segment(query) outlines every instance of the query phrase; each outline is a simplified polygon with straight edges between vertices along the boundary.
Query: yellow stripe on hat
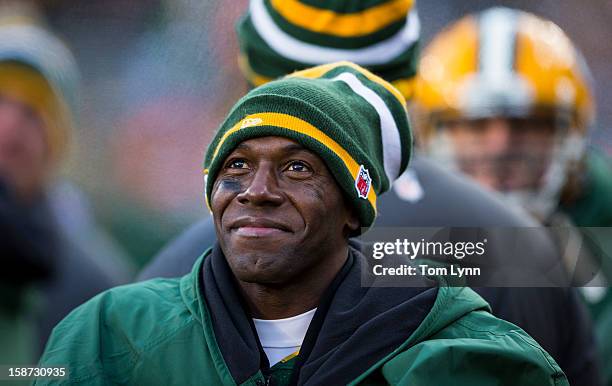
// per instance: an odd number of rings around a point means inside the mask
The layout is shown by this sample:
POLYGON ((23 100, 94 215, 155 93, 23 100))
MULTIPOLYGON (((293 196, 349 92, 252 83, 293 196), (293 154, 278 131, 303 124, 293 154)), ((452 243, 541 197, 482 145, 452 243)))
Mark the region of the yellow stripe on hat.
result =
POLYGON ((354 63, 346 61, 339 61, 341 62, 332 63, 311 68, 295 72, 287 76, 290 77, 320 78, 327 73, 339 67, 349 67, 357 71, 372 81, 384 87, 388 91, 400 102, 402 106, 406 106, 406 100, 400 91, 391 84, 378 76, 375 75, 368 71, 364 71, 364 69, 354 63))
POLYGON ((392 0, 356 13, 340 13, 311 6, 296 0, 271 0, 271 6, 285 19, 292 24, 312 32, 342 37, 357 37, 367 35, 380 30, 406 17, 413 5, 414 0, 392 0))
MULTIPOLYGON (((215 159, 225 141, 233 134, 243 129, 260 126, 271 126, 278 127, 306 135, 316 140, 331 151, 343 162, 345 166, 350 172, 354 179, 358 177, 360 166, 342 146, 333 139, 317 128, 309 123, 295 116, 279 113, 267 112, 248 115, 237 123, 222 136, 216 147, 211 160, 215 159)), ((377 198, 373 188, 370 188, 367 198, 376 213, 376 202, 377 198)))

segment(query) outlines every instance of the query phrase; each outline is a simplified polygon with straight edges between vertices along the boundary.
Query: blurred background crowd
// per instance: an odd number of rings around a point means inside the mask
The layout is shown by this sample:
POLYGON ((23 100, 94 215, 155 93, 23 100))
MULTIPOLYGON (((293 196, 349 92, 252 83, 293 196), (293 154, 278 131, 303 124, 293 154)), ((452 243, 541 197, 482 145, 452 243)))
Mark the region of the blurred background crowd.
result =
MULTIPOLYGON (((137 1, 109 0, 90 2, 48 0, 29 2, 42 19, 61 36, 73 51, 81 73, 79 120, 65 172, 89 197, 95 213, 104 228, 134 264, 141 266, 172 236, 186 225, 207 214, 202 198, 201 159, 208 140, 227 110, 247 89, 238 69, 235 23, 247 7, 247 1, 141 0, 137 1)), ((446 24, 466 14, 495 5, 504 5, 531 11, 560 24, 587 58, 593 75, 598 106, 597 124, 592 136, 592 144, 612 153, 612 133, 607 129, 612 123, 612 94, 606 91, 612 88, 611 46, 601 37, 612 36, 612 27, 608 21, 612 13, 610 1, 598 0, 586 4, 574 1, 492 1, 478 0, 466 2, 436 0, 418 3, 424 44, 446 24)))
MULTIPOLYGON (((36 228, 27 233, 39 244, 47 234, 50 245, 62 244, 81 265, 69 265, 61 272, 68 286, 79 281, 69 279, 89 274, 85 264, 97 265, 100 275, 90 278, 90 287, 81 291, 55 283, 52 290, 26 295, 26 303, 53 304, 53 296, 64 296, 68 292, 78 293, 72 305, 83 301, 99 289, 127 282, 172 238, 190 224, 208 215, 203 196, 202 156, 209 140, 228 110, 248 88, 238 68, 238 47, 234 24, 247 8, 247 0, 109 0, 87 1, 63 0, 0 0, 0 26, 26 19, 55 32, 75 57, 68 74, 58 75, 73 96, 67 102, 72 112, 72 128, 56 162, 62 164, 48 174, 61 174, 50 183, 48 209, 64 230, 64 236, 49 235, 48 229, 32 221, 23 226, 36 228)), ((469 13, 500 5, 526 10, 556 22, 581 50, 591 69, 597 106, 597 119, 587 144, 612 156, 612 65, 612 45, 607 42, 612 35, 612 1, 602 0, 585 2, 565 0, 517 1, 472 0, 468 2, 429 0, 418 3, 421 26, 421 42, 424 46, 447 24, 469 13)), ((65 311, 55 310, 57 317, 35 322, 47 333, 65 311)), ((15 218, 40 217, 25 210, 4 207, 0 207, 15 218)), ((1 319, 1 328, 8 332, 7 326, 26 326, 23 322, 1 319)), ((38 268, 44 277, 44 265, 38 268)), ((4 44, 0 35, 0 51, 4 44)))
MULTIPOLYGON (((202 198, 201 160, 207 141, 227 110, 247 90, 237 66, 237 46, 234 24, 247 7, 247 0, 217 1, 112 0, 91 2, 57 1, 31 2, 40 5, 41 14, 72 48, 82 73, 80 122, 67 172, 89 195, 102 224, 137 265, 142 265, 173 235, 186 225, 207 214, 202 198)), ((598 104, 598 124, 593 136, 593 144, 612 152, 612 133, 605 129, 612 124, 612 94, 605 91, 612 89, 612 46, 602 41, 602 36, 612 36, 612 4, 599 0, 586 4, 574 1, 478 1, 462 2, 437 0, 419 3, 423 41, 427 41, 446 24, 470 12, 501 4, 535 12, 560 24, 588 59, 595 81, 598 104)))

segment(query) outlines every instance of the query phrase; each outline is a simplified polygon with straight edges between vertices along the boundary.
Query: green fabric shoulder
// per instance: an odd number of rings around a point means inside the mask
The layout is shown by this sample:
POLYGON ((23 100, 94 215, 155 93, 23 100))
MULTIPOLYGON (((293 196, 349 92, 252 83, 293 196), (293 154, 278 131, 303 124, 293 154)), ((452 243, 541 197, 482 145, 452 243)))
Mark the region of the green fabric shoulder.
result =
POLYGON ((5 283, 0 283, 0 343, 0 364, 21 365, 29 365, 36 360, 35 348, 36 344, 35 336, 36 336, 35 322, 33 317, 38 310, 37 294, 35 290, 28 288, 20 288, 16 286, 5 283))
MULTIPOLYGON (((598 342, 605 342, 609 344, 602 344, 600 348, 601 359, 601 363, 606 364, 612 364, 612 329, 608 327, 612 325, 612 304, 608 304, 607 308, 603 311, 599 320, 600 327, 596 330, 598 342)), ((606 386, 612 386, 612 366, 603 366, 604 378, 607 381, 606 386)))
POLYGON ((612 161, 605 155, 598 151, 592 151, 586 159, 586 185, 581 197, 575 202, 560 208, 569 215, 574 223, 580 227, 603 227, 612 226, 612 161))
POLYGON ((44 366, 68 366, 69 378, 62 380, 39 380, 33 384, 42 385, 85 384, 89 385, 118 384, 198 384, 205 378, 213 384, 226 385, 234 384, 220 355, 213 336, 211 343, 203 332, 197 298, 188 295, 196 291, 191 273, 181 279, 158 279, 114 288, 95 297, 75 310, 55 328, 40 363, 44 366))
MULTIPOLYGON (((515 384, 525 386, 568 385, 566 377, 553 358, 519 327, 495 317, 488 312, 488 304, 470 288, 441 287, 439 295, 430 313, 417 330, 405 343, 368 372, 372 373, 378 365, 385 380, 389 385, 433 385, 482 386, 494 384, 515 384)), ((355 380, 353 384, 368 384, 366 374, 355 380)))

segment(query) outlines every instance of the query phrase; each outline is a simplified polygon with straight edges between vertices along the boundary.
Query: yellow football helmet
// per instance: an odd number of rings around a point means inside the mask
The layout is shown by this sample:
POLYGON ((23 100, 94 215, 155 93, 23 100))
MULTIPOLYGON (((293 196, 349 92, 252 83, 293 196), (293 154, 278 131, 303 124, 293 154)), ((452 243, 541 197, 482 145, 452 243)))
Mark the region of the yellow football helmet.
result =
POLYGON ((449 122, 472 121, 495 118, 511 119, 534 118, 547 118, 559 129, 555 131, 555 145, 545 171, 536 186, 502 192, 527 207, 540 217, 546 217, 556 205, 567 176, 584 154, 586 134, 594 119, 594 102, 590 84, 590 74, 583 58, 563 31, 554 23, 529 13, 506 8, 496 7, 461 19, 440 32, 422 52, 414 101, 421 146, 425 152, 459 169, 453 159, 457 151, 445 130, 449 122))

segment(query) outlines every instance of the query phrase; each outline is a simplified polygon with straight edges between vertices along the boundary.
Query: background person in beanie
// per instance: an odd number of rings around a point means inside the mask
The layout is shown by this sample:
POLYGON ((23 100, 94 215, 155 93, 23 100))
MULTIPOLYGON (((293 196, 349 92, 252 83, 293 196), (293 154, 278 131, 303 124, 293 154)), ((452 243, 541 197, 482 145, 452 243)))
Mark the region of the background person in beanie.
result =
MULTIPOLYGON (((3 271, 12 290, 2 291, 2 297, 23 299, 22 305, 7 310, 7 318, 14 318, 15 308, 23 316, 21 326, 1 330, 10 335, 15 331, 24 330, 23 326, 30 326, 31 338, 28 343, 29 363, 33 363, 42 351, 53 326, 77 306, 103 290, 130 280, 130 272, 105 245, 99 242, 95 225, 87 221, 73 222, 73 218, 88 218, 87 208, 81 207, 81 195, 68 192, 76 192, 75 188, 61 181, 58 175, 62 162, 66 155, 72 133, 77 95, 78 72, 72 54, 59 40, 32 20, 16 18, 0 19, 0 178, 2 185, 2 220, 13 232, 2 232, 3 243, 16 244, 28 249, 12 248, 3 251, 11 262, 3 271), (44 266, 48 271, 44 281, 36 265, 44 266), (31 256, 26 260, 20 256, 31 256)), ((10 358, 19 352, 2 337, 2 345, 8 349, 7 358, 0 363, 11 364, 10 358)))
MULTIPOLYGON (((362 1, 331 1, 315 5, 311 2, 297 1, 288 2, 255 0, 250 2, 249 9, 237 26, 241 52, 239 61, 246 80, 252 85, 263 84, 275 78, 326 60, 354 59, 396 86, 409 101, 412 96, 419 36, 419 21, 413 1, 383 1, 374 3, 362 1)), ((533 219, 520 210, 509 208, 498 198, 457 173, 451 174, 416 152, 410 168, 395 181, 392 188, 378 203, 377 227, 472 227, 484 232, 501 227, 527 230, 529 239, 525 241, 520 253, 507 260, 505 256, 491 256, 500 271, 509 266, 520 267, 525 272, 531 269, 544 277, 549 266, 561 266, 560 253, 545 230, 533 219)), ((503 285, 475 289, 490 305, 495 315, 518 325, 526 331, 556 359, 573 385, 600 385, 596 350, 592 328, 587 311, 575 289, 571 288, 513 288, 503 285)), ((158 254, 138 277, 142 280, 157 277, 179 277, 190 271, 196 259, 216 241, 213 219, 207 218, 194 225, 158 254)))
MULTIPOLYGON (((67 364, 71 377, 64 383, 195 384, 357 384, 487 385, 493 383, 514 383, 524 385, 567 385, 567 379, 551 357, 518 327, 489 315, 486 303, 469 288, 431 287, 430 279, 418 278, 416 288, 363 288, 359 277, 363 256, 348 245, 349 236, 373 225, 377 199, 408 164, 412 140, 402 95, 389 84, 357 66, 344 62, 307 70, 252 90, 235 105, 210 144, 205 158, 206 200, 213 213, 219 242, 195 263, 192 273, 177 279, 159 279, 112 289, 81 306, 57 326, 40 364, 67 364), (395 137, 402 146, 385 146, 387 137, 395 137), (390 118, 389 125, 379 123, 380 110, 390 118)), ((41 380, 35 384, 50 384, 55 381, 41 380)))

